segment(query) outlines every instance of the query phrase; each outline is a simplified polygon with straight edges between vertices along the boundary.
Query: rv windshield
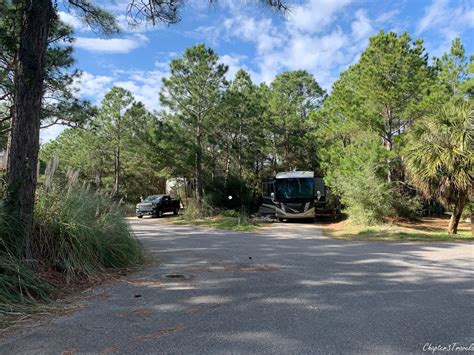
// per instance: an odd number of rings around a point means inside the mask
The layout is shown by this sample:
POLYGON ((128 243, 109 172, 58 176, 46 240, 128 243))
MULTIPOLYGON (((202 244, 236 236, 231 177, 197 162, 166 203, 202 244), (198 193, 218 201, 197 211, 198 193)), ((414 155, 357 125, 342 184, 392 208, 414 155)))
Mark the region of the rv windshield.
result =
POLYGON ((309 199, 314 197, 314 178, 289 178, 285 179, 276 179, 276 200, 295 199, 309 199))

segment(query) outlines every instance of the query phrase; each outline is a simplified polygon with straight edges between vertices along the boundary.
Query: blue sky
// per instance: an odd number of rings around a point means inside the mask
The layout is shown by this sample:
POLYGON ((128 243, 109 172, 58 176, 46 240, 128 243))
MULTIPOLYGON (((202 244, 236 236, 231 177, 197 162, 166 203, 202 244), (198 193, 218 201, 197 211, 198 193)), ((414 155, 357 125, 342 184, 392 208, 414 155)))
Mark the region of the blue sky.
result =
MULTIPOLYGON (((104 1, 108 10, 115 14, 123 30, 119 36, 111 37, 101 36, 87 28, 74 14, 63 9, 60 13, 61 19, 74 27, 76 40, 74 55, 77 61, 77 68, 83 71, 82 79, 75 84, 80 96, 98 104, 109 89, 114 85, 121 86, 129 90, 150 109, 159 109, 158 95, 162 78, 168 74, 169 61, 182 54, 185 48, 200 43, 205 43, 218 53, 222 61, 229 66, 229 80, 240 67, 250 72, 254 81, 270 83, 275 76, 282 71, 304 69, 311 73, 322 87, 329 91, 332 84, 347 67, 356 62, 368 43, 368 38, 381 30, 400 32, 406 31, 414 38, 422 38, 430 57, 439 56, 450 47, 450 43, 456 36, 460 37, 469 56, 474 50, 474 0, 396 0, 390 1, 338 0, 286 0, 291 6, 291 13, 281 16, 251 1, 221 0, 209 7, 207 0, 188 0, 182 12, 182 21, 176 25, 151 27, 143 24, 133 28, 127 24, 125 13, 128 0, 104 1)), ((61 131, 63 127, 53 127, 41 133, 43 142, 53 138, 61 131)))

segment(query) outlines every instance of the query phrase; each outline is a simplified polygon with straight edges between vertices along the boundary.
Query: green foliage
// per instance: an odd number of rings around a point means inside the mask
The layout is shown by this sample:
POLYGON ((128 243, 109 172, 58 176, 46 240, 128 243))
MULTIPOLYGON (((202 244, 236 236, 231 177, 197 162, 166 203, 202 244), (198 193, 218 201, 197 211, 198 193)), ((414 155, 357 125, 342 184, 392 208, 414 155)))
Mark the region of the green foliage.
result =
POLYGON ((474 130, 473 126, 474 116, 473 102, 460 101, 456 102, 450 101, 434 111, 418 122, 411 133, 411 144, 406 151, 406 162, 411 182, 428 196, 435 196, 447 207, 461 199, 466 199, 471 194, 474 181, 474 157, 473 144, 474 130))
POLYGON ((7 326, 9 321, 20 312, 31 310, 35 307, 36 302, 48 300, 51 288, 47 283, 40 279, 24 264, 20 257, 22 248, 22 241, 18 239, 17 235, 18 226, 15 219, 4 211, 2 202, 0 199, 0 329, 7 326))
POLYGON ((190 220, 206 218, 214 216, 222 212, 217 208, 211 205, 204 199, 200 204, 194 200, 187 205, 182 215, 185 220, 190 220))
POLYGON ((93 277, 104 272, 106 268, 118 268, 139 265, 143 260, 142 249, 123 217, 120 207, 109 198, 101 194, 92 192, 85 188, 69 185, 68 187, 54 186, 42 189, 38 193, 35 215, 36 219, 36 235, 33 248, 36 258, 58 271, 66 273, 68 277, 72 278, 78 275, 83 275, 93 277))
POLYGON ((393 195, 392 188, 385 180, 383 176, 383 164, 380 164, 381 158, 385 152, 376 139, 373 139, 366 142, 351 145, 345 149, 344 155, 340 156, 336 167, 329 172, 326 179, 333 188, 334 192, 340 197, 343 205, 351 220, 355 223, 360 223, 369 225, 379 223, 383 221, 383 217, 394 214, 395 212, 391 203, 393 195))
POLYGON ((23 263, 23 262, 14 256, 0 251, 0 329, 6 327, 10 321, 22 313, 33 311, 39 301, 48 301, 52 287, 42 280, 28 268, 23 263))
POLYGON ((439 58, 435 58, 435 68, 437 72, 437 78, 439 89, 438 96, 441 102, 444 102, 451 97, 457 99, 461 99, 466 95, 472 96, 474 93, 474 55, 468 60, 465 54, 465 49, 459 37, 453 40, 453 41, 449 52, 445 53, 439 58))
POLYGON ((229 210, 227 209, 236 210, 240 210, 245 209, 245 207, 249 208, 252 204, 251 197, 251 192, 246 182, 235 176, 231 175, 226 177, 218 177, 204 186, 205 196, 204 200, 210 205, 220 209, 229 210))
POLYGON ((412 189, 408 189, 403 186, 393 186, 392 189, 392 194, 390 198, 390 203, 394 210, 397 217, 398 216, 407 219, 415 220, 422 215, 423 207, 423 198, 412 189))
POLYGON ((113 88, 105 97, 97 117, 90 121, 89 126, 82 129, 66 129, 53 141, 43 146, 40 153, 40 158, 44 165, 55 156, 59 157, 60 162, 58 175, 65 181, 65 175, 69 169, 79 170, 80 180, 95 186, 95 189, 109 192, 133 202, 137 201, 141 195, 163 192, 163 182, 160 176, 161 168, 160 161, 168 159, 157 152, 154 140, 161 133, 156 117, 147 111, 142 103, 135 101, 130 92, 120 88, 113 88))
POLYGON ((267 115, 269 120, 268 124, 271 132, 270 136, 273 144, 273 166, 286 170, 293 168, 315 170, 319 167, 317 146, 311 134, 315 127, 315 123, 311 120, 310 113, 320 109, 325 93, 310 73, 302 70, 285 72, 276 76, 270 87, 269 100, 267 115))
MULTIPOLYGON (((44 97, 48 100, 44 100, 41 113, 42 127, 48 127, 54 124, 62 124, 72 126, 83 125, 95 112, 95 108, 86 100, 81 100, 76 97, 73 82, 80 77, 81 72, 73 69, 75 62, 72 56, 73 49, 72 44, 73 40, 71 27, 61 22, 55 15, 51 20, 51 24, 49 34, 48 47, 45 58, 44 97)), ((21 2, 0 2, 0 33, 0 53, 0 95, 3 107, 0 107, 0 148, 3 148, 2 139, 7 139, 1 135, 6 129, 13 113, 10 109, 13 105, 14 99, 14 81, 18 58, 17 51, 21 26, 16 25, 23 10, 21 2)))
POLYGON ((255 85, 246 71, 240 69, 230 83, 223 78, 227 68, 220 63, 217 53, 201 44, 187 49, 183 56, 170 62, 170 76, 164 79, 160 100, 167 110, 152 115, 125 90, 114 88, 105 98, 97 118, 83 131, 66 131, 57 141, 46 145, 42 151, 43 160, 58 154, 65 167, 80 170, 80 179, 105 191, 113 191, 120 185, 121 196, 130 201, 136 201, 140 195, 163 192, 161 179, 171 177, 197 178, 198 200, 203 201, 203 207, 190 206, 189 214, 199 216, 213 215, 220 209, 252 210, 259 196, 262 180, 269 175, 294 167, 322 174, 335 195, 342 198, 346 208, 354 214, 353 218, 373 223, 381 221, 384 216, 393 215, 412 218, 418 216, 422 200, 406 177, 405 148, 411 146, 418 122, 437 105, 460 98, 467 99, 471 93, 472 62, 467 59, 460 40, 455 40, 450 51, 430 66, 421 39, 413 41, 408 34, 381 33, 371 38, 359 61, 341 74, 328 97, 310 74, 302 70, 280 73, 270 85, 255 85), (361 194, 368 194, 364 200, 356 197, 361 194))
POLYGON ((172 110, 176 122, 181 128, 184 134, 181 139, 194 141, 193 149, 186 153, 194 156, 194 175, 196 179, 196 193, 199 204, 202 200, 203 190, 202 162, 204 154, 203 150, 205 142, 209 135, 209 128, 212 124, 211 120, 213 110, 215 110, 220 102, 226 81, 224 76, 228 68, 219 62, 217 54, 210 48, 206 48, 203 43, 186 49, 182 58, 174 59, 170 64, 171 74, 169 78, 164 78, 160 99, 162 105, 172 110))
POLYGON ((434 83, 434 70, 429 65, 420 39, 412 43, 410 37, 405 33, 398 37, 395 33, 380 33, 370 39, 370 43, 358 62, 341 75, 339 80, 334 84, 331 95, 325 100, 323 111, 314 115, 314 119, 321 127, 316 136, 320 145, 321 165, 325 171, 326 181, 342 199, 352 219, 369 224, 381 222, 385 216, 394 215, 413 217, 417 215, 420 203, 419 199, 409 194, 401 188, 405 179, 402 153, 407 141, 407 133, 412 123, 421 117, 433 100, 429 98, 430 88, 434 83))
POLYGON ((208 140, 208 152, 205 161, 206 165, 213 175, 221 175, 226 179, 230 174, 246 180, 248 185, 253 188, 258 188, 261 182, 261 176, 258 167, 267 157, 266 153, 270 145, 266 133, 269 127, 263 118, 266 109, 264 89, 253 84, 250 75, 243 70, 239 70, 236 74, 234 79, 227 87, 219 106, 213 113, 213 122, 208 140))

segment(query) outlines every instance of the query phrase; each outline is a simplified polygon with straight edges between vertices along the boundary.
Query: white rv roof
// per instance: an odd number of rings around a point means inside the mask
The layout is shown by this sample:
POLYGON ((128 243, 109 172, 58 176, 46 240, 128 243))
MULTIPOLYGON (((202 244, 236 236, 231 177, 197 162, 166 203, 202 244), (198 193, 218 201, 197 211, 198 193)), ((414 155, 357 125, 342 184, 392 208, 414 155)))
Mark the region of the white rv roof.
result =
POLYGON ((314 176, 314 172, 310 171, 293 171, 289 172, 283 172, 279 173, 276 175, 276 179, 291 178, 313 178, 314 176))

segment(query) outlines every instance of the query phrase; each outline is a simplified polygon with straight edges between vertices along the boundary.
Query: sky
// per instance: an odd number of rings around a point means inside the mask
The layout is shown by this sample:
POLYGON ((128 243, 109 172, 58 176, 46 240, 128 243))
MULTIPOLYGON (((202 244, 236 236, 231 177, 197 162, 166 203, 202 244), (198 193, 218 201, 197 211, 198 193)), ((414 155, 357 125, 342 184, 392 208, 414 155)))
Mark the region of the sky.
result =
MULTIPOLYGON (((368 44, 369 38, 381 31, 408 32, 413 39, 422 37, 427 52, 431 58, 449 50, 451 42, 455 37, 460 37, 468 55, 474 53, 474 0, 394 0, 390 1, 362 0, 287 0, 291 10, 283 16, 250 0, 220 0, 210 6, 207 0, 186 0, 181 13, 182 20, 177 24, 170 26, 158 25, 154 27, 143 23, 136 26, 130 26, 125 15, 129 0, 101 0, 105 9, 114 14, 122 30, 119 35, 108 37, 91 30, 76 15, 73 9, 60 7, 60 18, 75 29, 74 55, 77 68, 82 71, 82 78, 74 83, 77 95, 98 105, 107 91, 114 85, 130 90, 136 99, 141 101, 151 110, 160 110, 159 95, 162 79, 168 75, 170 60, 181 56, 186 48, 203 42, 218 53, 220 60, 229 67, 227 76, 230 80, 240 68, 247 70, 255 83, 265 82, 270 83, 278 73, 288 70, 305 70, 312 74, 318 83, 329 92, 340 73, 356 62, 368 44)), ((65 128, 59 125, 42 131, 40 140, 44 143, 54 138, 65 128)))

